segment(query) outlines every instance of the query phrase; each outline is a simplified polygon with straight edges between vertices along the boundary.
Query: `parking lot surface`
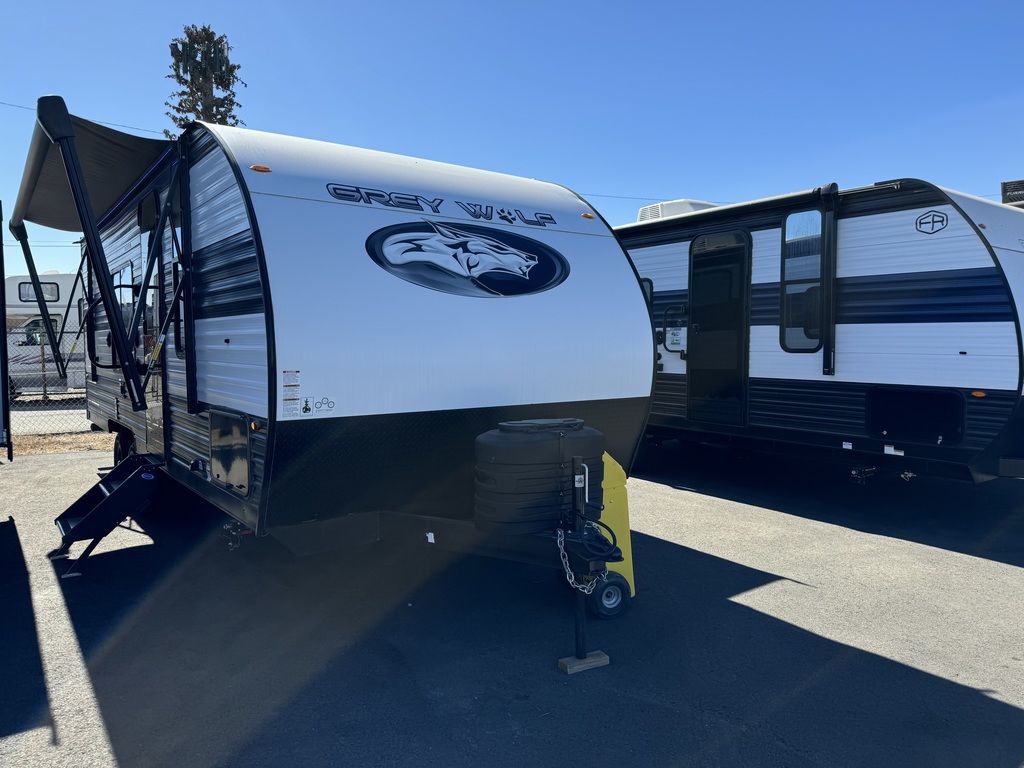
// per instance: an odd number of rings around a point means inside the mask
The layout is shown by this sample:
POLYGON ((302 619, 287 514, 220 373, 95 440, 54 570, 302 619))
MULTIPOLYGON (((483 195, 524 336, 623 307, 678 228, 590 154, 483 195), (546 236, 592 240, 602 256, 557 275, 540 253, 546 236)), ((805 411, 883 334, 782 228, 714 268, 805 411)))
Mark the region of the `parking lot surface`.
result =
POLYGON ((52 519, 92 483, 107 457, 97 452, 23 457, 0 470, 0 765, 137 765, 844 766, 1020 766, 1024 750, 1024 485, 1001 481, 981 486, 884 478, 859 489, 828 468, 706 450, 668 448, 651 453, 629 486, 639 595, 628 616, 590 625, 591 646, 608 652, 612 665, 568 678, 557 673, 555 661, 572 650, 571 597, 552 570, 384 544, 297 558, 270 537, 228 552, 216 531, 222 520, 183 507, 139 518, 136 531, 118 530, 96 552, 81 579, 62 580, 44 554, 58 543, 52 519))

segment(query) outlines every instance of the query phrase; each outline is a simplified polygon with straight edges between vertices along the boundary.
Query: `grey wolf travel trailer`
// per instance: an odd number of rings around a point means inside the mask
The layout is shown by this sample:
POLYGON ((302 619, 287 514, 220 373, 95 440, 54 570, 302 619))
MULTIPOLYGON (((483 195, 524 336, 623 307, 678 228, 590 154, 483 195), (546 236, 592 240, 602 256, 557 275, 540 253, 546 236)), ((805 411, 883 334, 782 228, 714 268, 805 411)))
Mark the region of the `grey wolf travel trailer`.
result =
POLYGON ((438 521, 468 521, 474 509, 474 437, 507 420, 575 417, 604 433, 609 454, 628 468, 646 419, 653 376, 653 336, 640 279, 608 226, 580 196, 554 184, 322 142, 215 125, 194 124, 177 141, 143 140, 69 115, 60 97, 44 97, 10 228, 25 243, 24 221, 84 232, 88 269, 89 418, 100 428, 118 432, 118 458, 135 451, 148 456, 159 474, 185 486, 257 534, 362 513, 395 513, 438 521))
POLYGON ((1018 303, 1024 299, 1024 210, 905 178, 842 191, 831 185, 800 193, 619 226, 615 231, 643 278, 653 283, 652 315, 657 337, 657 371, 648 430, 652 437, 676 436, 705 440, 752 441, 775 450, 830 452, 859 463, 866 473, 879 468, 938 473, 979 480, 1000 476, 1024 477, 1024 410, 1021 406, 1021 334, 1018 303))

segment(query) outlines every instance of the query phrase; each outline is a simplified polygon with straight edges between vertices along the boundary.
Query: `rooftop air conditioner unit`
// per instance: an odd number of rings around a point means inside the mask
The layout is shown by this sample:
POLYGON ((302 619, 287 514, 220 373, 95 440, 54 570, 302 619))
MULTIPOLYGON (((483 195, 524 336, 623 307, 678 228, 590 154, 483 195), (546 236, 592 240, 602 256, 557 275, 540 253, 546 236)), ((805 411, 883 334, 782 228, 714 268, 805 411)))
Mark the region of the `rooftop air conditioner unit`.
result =
POLYGON ((1003 203, 1017 207, 1024 208, 1024 180, 1017 180, 1013 181, 1006 181, 1001 183, 1001 199, 1003 203))
POLYGON ((692 199, 679 199, 670 201, 660 202, 640 208, 637 219, 640 222, 713 208, 717 205, 711 202, 692 199))

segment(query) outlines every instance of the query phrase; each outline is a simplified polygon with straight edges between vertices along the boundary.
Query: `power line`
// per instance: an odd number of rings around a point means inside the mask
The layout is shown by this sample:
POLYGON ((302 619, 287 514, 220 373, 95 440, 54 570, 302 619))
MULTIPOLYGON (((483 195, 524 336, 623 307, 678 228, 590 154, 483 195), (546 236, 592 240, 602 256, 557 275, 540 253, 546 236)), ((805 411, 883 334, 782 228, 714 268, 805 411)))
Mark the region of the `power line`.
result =
MULTIPOLYGON (((162 131, 150 129, 124 124, 100 120, 94 120, 94 122, 113 127, 125 128, 132 130, 162 135, 162 131)), ((34 112, 36 111, 34 107, 27 106, 4 101, 0 101, 0 105, 34 112)))
POLYGON ((593 197, 640 201, 663 201, 670 198, 666 197, 653 197, 633 196, 617 195, 594 193, 580 193, 587 197, 593 197))
MULTIPOLYGON (((75 247, 78 243, 69 243, 65 245, 51 244, 40 244, 33 241, 31 244, 32 249, 41 248, 68 248, 75 247)), ((19 247, 21 243, 15 242, 10 242, 4 241, 4 247, 19 247)))

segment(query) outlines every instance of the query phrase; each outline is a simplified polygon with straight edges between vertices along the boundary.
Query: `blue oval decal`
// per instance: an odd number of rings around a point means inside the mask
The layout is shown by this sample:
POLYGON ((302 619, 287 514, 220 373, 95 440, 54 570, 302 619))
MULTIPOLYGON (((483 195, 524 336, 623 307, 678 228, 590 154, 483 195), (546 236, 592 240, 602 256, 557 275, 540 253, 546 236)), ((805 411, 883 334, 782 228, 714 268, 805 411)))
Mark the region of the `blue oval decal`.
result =
POLYGON ((480 297, 508 297, 536 293, 555 287, 567 278, 569 271, 568 261, 559 253, 543 243, 513 232, 475 225, 425 220, 389 226, 376 231, 367 238, 366 247, 369 256, 382 268, 400 278, 417 285, 451 294, 480 297))

